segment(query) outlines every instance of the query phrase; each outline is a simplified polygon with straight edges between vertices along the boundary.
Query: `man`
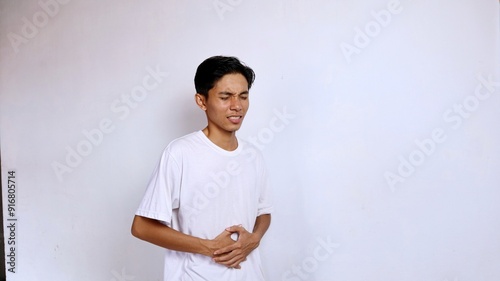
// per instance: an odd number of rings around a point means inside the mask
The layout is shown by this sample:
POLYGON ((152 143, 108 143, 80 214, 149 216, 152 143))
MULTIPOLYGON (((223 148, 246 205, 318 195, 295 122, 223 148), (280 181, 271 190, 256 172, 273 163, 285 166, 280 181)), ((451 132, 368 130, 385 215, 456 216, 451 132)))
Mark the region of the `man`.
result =
POLYGON ((187 135, 172 141, 164 151, 134 218, 132 226, 132 234, 136 237, 167 249, 165 259, 164 280, 228 280, 232 281, 241 280, 257 281, 264 280, 259 253, 257 248, 262 238, 270 225, 272 206, 270 202, 266 170, 262 156, 256 148, 236 136, 236 132, 241 126, 249 105, 249 92, 255 77, 253 70, 243 64, 235 57, 216 56, 207 59, 198 66, 194 80, 196 89, 195 100, 197 104, 206 114, 208 124, 204 129, 187 135))

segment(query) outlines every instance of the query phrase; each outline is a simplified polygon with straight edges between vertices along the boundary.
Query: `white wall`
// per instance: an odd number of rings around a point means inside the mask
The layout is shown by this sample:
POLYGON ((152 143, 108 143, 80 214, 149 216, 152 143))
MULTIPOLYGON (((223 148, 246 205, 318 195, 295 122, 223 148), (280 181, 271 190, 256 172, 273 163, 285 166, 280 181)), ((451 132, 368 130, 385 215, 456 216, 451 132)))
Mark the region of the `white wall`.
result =
MULTIPOLYGON (((257 78, 251 93, 251 110, 239 135, 256 141, 262 148, 272 176, 276 209, 272 225, 261 246, 267 280, 316 280, 495 281, 500 279, 500 172, 500 130, 500 84, 481 81, 499 81, 499 3, 492 0, 437 1, 383 0, 359 1, 245 1, 241 0, 193 1, 107 1, 0 1, 0 121, 4 216, 7 211, 7 171, 16 170, 16 273, 7 272, 7 280, 106 280, 162 280, 162 250, 132 237, 129 231, 132 218, 156 161, 165 145, 174 138, 203 127, 206 119, 194 103, 193 75, 198 64, 207 57, 219 54, 237 56, 256 70, 257 78), (286 120, 274 124, 279 115, 286 120), (150 89, 141 94, 142 85, 150 89)), ((5 220, 4 231, 11 236, 5 220)))

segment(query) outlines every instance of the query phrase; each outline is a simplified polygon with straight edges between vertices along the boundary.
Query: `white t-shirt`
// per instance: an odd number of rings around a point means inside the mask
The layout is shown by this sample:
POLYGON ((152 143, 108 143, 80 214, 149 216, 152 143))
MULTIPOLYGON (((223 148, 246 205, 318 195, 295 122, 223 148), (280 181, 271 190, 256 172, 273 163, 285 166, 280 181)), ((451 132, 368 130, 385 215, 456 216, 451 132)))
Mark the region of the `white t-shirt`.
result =
MULTIPOLYGON (((158 220, 166 225, 186 234, 205 239, 213 239, 228 227, 241 224, 247 231, 252 232, 257 216, 271 213, 272 208, 266 170, 262 155, 255 147, 248 143, 238 139, 238 148, 233 151, 226 151, 210 141, 201 130, 172 141, 163 152, 161 159, 153 174, 136 214, 142 216, 158 220)), ((209 256, 166 250, 164 274, 164 281, 199 281, 243 280, 256 281, 264 280, 258 248, 256 248, 241 265, 241 269, 231 269, 212 261, 209 256)))

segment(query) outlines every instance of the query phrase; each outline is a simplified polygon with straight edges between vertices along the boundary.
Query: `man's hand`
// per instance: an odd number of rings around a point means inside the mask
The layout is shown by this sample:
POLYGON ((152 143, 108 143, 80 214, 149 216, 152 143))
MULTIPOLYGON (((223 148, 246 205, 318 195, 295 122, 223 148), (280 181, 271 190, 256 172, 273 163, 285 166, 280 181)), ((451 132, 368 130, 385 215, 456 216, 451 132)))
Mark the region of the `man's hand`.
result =
POLYGON ((228 247, 230 245, 234 244, 235 242, 231 237, 232 232, 230 232, 226 229, 211 241, 210 247, 212 255, 212 257, 215 257, 216 253, 219 249, 228 247))
POLYGON ((133 221, 131 231, 134 236, 140 239, 171 250, 183 252, 201 254, 213 258, 215 262, 233 268, 241 268, 240 263, 246 260, 247 255, 258 246, 263 236, 270 224, 270 215, 266 214, 257 217, 255 225, 252 234, 245 230, 241 225, 229 227, 213 239, 202 239, 194 236, 188 235, 169 227, 154 219, 149 218, 136 215, 133 221), (231 237, 232 233, 237 233, 239 237, 236 243, 231 237))
POLYGON ((260 242, 261 236, 248 232, 245 228, 240 225, 236 226, 231 226, 225 230, 226 234, 222 233, 216 239, 220 236, 231 239, 232 243, 215 251, 213 260, 218 263, 226 266, 230 268, 241 269, 240 263, 244 262, 246 258, 253 250, 259 246, 260 242), (233 241, 230 236, 233 232, 238 234, 238 238, 236 242, 233 241))

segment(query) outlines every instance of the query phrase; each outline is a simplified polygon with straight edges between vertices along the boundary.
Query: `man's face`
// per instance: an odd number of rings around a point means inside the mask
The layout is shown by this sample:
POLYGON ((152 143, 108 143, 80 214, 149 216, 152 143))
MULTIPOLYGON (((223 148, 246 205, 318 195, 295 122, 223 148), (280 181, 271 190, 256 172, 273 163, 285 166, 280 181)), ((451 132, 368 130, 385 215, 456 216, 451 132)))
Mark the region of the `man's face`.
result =
POLYGON ((226 74, 220 79, 208 93, 208 99, 199 94, 196 95, 196 101, 201 108, 207 112, 208 124, 210 129, 219 131, 220 133, 233 132, 237 131, 240 128, 249 106, 249 102, 248 98, 249 94, 247 81, 243 75, 237 73, 235 74, 226 74))

